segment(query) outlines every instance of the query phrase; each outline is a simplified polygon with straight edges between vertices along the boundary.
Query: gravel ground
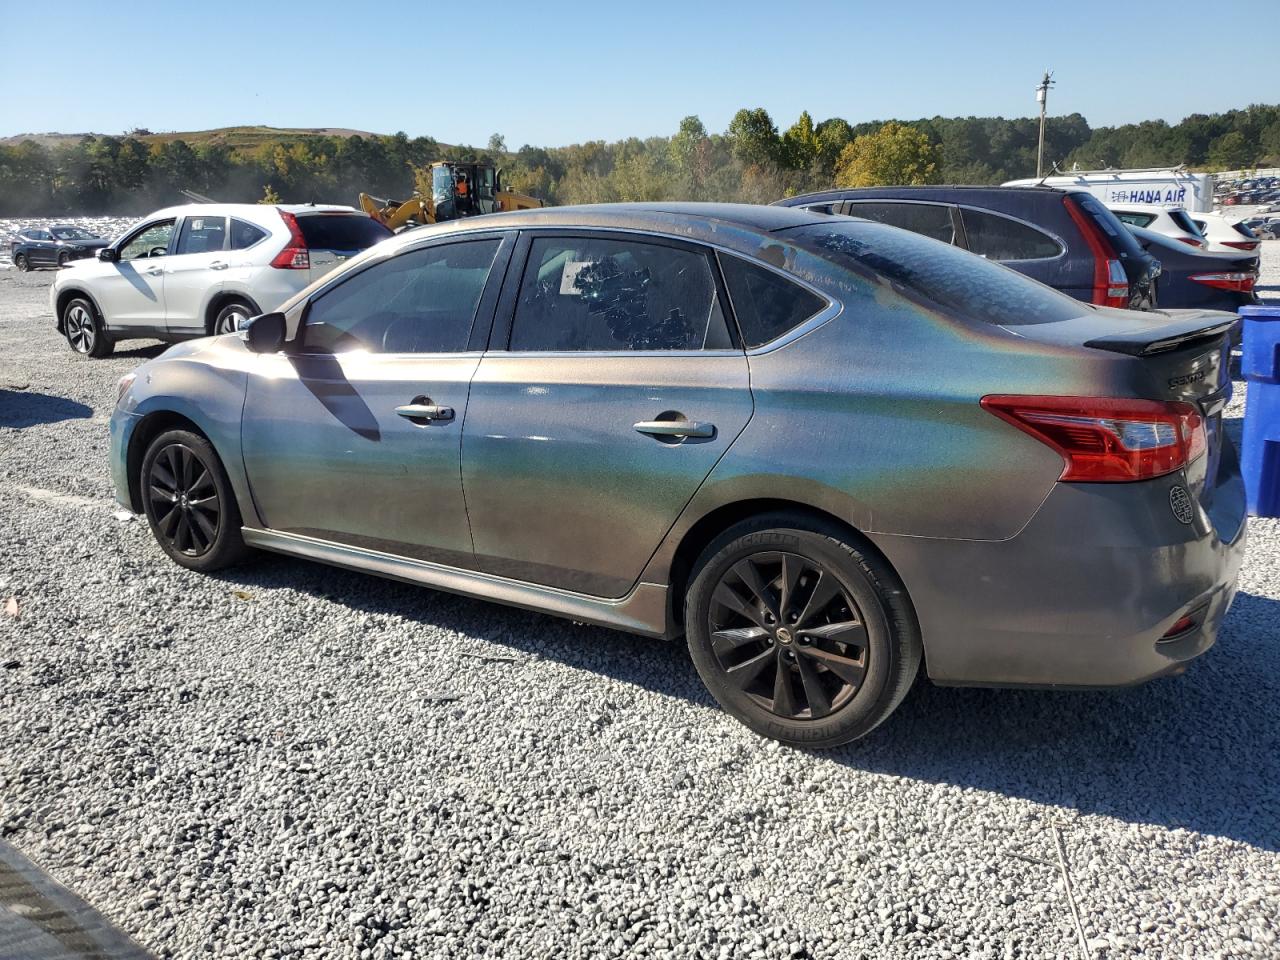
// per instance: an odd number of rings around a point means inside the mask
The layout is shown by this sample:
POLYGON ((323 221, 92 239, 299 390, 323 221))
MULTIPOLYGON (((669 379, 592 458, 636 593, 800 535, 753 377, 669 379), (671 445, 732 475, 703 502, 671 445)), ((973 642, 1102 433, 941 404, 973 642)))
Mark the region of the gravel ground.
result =
MULTIPOLYGON (((117 519, 108 480, 106 423, 117 377, 159 348, 126 351, 102 362, 76 359, 52 331, 45 293, 51 274, 0 273, 0 605, 13 596, 17 614, 0 614, 0 833, 159 956, 242 957, 1073 957, 1082 955, 1058 860, 1058 833, 1090 957, 1280 957, 1280 522, 1255 521, 1238 598, 1216 647, 1184 676, 1114 693, 1062 693, 940 689, 921 682, 891 720, 865 742, 824 754, 797 752, 757 738, 713 706, 681 648, 279 557, 211 577, 186 572, 165 560, 142 523, 117 519)), ((1267 287, 1280 297, 1280 243, 1267 244, 1267 287)), ((1230 412, 1238 431, 1243 389, 1230 412)))

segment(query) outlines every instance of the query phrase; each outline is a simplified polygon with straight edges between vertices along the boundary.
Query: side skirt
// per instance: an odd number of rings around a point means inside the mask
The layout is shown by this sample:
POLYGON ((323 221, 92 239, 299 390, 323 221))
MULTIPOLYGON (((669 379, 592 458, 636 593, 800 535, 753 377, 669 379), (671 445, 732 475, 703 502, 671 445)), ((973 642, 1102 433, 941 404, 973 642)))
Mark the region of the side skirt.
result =
POLYGON ((626 597, 616 600, 602 599, 546 586, 528 583, 303 536, 276 531, 244 527, 241 532, 245 543, 253 547, 313 560, 332 565, 591 624, 658 638, 671 636, 667 626, 667 589, 664 584, 638 583, 626 597))

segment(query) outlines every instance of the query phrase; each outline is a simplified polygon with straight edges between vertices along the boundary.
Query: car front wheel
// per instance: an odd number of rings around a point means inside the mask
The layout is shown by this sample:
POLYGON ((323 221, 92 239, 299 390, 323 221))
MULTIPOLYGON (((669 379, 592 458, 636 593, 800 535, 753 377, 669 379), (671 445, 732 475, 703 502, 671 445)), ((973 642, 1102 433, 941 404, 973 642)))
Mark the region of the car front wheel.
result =
POLYGON ((57 257, 57 263, 60 268, 65 267, 70 260, 70 254, 66 251, 60 251, 57 257))
POLYGON ((20 272, 27 272, 30 268, 30 264, 27 255, 20 253, 15 255, 13 261, 15 268, 20 272))
POLYGON ((92 304, 80 297, 70 301, 66 306, 63 319, 64 333, 69 344, 75 352, 95 359, 105 357, 113 351, 115 345, 106 334, 92 304))
POLYGON ((887 718, 905 696, 918 670, 922 648, 916 619, 901 583, 884 561, 858 545, 837 525, 797 515, 777 514, 738 524, 711 543, 698 561, 686 603, 685 628, 692 659, 706 686, 722 707, 757 733, 800 747, 833 747, 866 735, 887 718))
POLYGON ((204 437, 187 430, 169 430, 152 440, 143 458, 140 481, 146 515, 154 536, 167 555, 181 566, 198 571, 213 571, 241 561, 249 553, 241 535, 241 518, 235 496, 225 470, 212 446, 204 437))

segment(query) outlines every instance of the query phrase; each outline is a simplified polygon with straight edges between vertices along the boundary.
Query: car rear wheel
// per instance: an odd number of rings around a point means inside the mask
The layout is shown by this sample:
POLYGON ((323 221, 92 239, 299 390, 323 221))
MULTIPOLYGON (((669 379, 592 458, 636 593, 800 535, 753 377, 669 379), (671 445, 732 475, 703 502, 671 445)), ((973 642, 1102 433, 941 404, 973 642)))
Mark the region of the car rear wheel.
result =
POLYGON ((837 525, 799 516, 776 513, 737 525, 711 543, 699 559, 686 602, 685 625, 691 656, 702 679, 721 706, 756 732, 795 746, 830 748, 868 734, 898 706, 917 674, 922 648, 915 616, 897 575, 878 557, 861 548, 837 525))
POLYGON ((80 297, 70 301, 65 308, 63 320, 64 333, 69 344, 75 352, 95 359, 105 357, 113 351, 115 345, 106 334, 92 304, 80 297))
POLYGON ((27 255, 20 253, 14 256, 13 261, 15 268, 21 272, 27 272, 30 268, 30 264, 27 255))
POLYGON ((235 300, 227 303, 220 309, 215 318, 212 331, 215 336, 234 332, 242 328, 250 317, 252 308, 245 302, 240 300, 235 300))
POLYGON ((154 536, 167 555, 181 566, 198 571, 210 571, 229 566, 244 559, 249 551, 241 537, 241 518, 232 488, 223 466, 209 442, 198 434, 184 430, 170 430, 161 434, 151 442, 143 459, 140 480, 145 513, 154 536))

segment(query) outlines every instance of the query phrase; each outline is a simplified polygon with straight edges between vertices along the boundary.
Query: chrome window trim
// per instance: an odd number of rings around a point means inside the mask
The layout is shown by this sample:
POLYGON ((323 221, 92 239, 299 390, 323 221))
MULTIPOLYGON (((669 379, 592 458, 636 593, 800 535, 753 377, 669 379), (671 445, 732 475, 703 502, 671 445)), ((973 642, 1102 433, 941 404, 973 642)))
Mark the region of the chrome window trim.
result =
POLYGON ((843 305, 802 278, 736 249, 712 242, 672 233, 624 227, 567 227, 563 225, 520 227, 518 232, 561 232, 579 230, 625 234, 641 237, 653 237, 681 242, 739 258, 777 274, 807 290, 825 302, 827 306, 805 321, 771 341, 751 349, 676 351, 513 351, 505 349, 488 351, 487 355, 497 356, 588 357, 656 357, 754 356, 782 347, 842 313, 843 305))

